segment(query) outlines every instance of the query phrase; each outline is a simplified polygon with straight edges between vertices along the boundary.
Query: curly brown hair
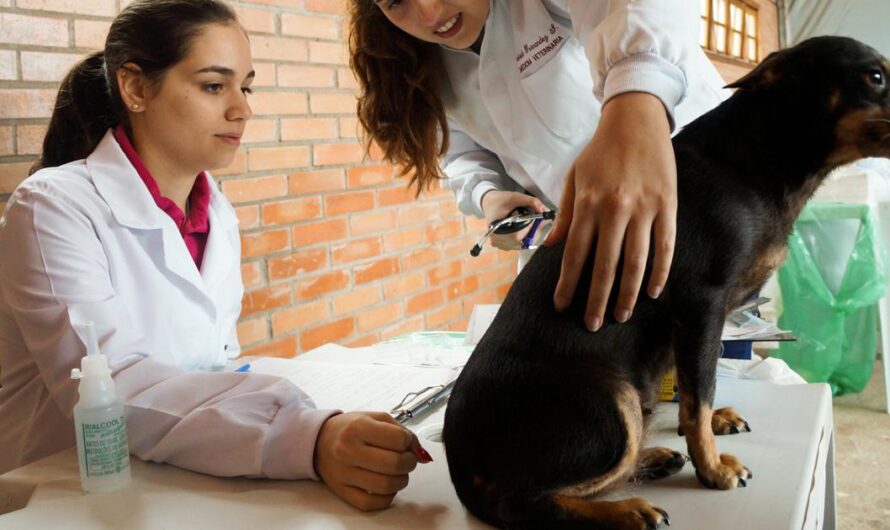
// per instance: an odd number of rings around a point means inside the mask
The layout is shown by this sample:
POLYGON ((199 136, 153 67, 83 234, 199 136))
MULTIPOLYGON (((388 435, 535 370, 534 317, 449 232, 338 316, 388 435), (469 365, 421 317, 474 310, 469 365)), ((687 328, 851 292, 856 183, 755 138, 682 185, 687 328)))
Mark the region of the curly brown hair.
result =
POLYGON ((401 176, 410 174, 409 186, 416 184, 418 195, 443 176, 438 159, 447 152, 448 144, 448 130, 445 110, 440 91, 442 64, 437 45, 421 41, 405 33, 390 22, 373 0, 350 0, 350 32, 349 41, 350 65, 359 83, 360 91, 357 107, 358 119, 366 133, 366 152, 374 142, 382 149, 385 159, 399 167, 401 176))

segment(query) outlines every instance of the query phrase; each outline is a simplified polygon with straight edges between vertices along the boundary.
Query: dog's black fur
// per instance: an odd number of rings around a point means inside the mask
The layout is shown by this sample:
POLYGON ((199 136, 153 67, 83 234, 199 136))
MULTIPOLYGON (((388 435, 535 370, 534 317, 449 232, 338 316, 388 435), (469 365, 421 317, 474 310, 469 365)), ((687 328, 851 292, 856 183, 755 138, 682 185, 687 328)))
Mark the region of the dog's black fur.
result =
MULTIPOLYGON (((557 314, 552 301, 564 247, 541 248, 517 278, 494 322, 475 350, 454 388, 446 413, 443 436, 453 485, 467 510, 492 525, 514 528, 653 528, 666 521, 667 513, 640 499, 609 502, 594 499, 596 494, 619 487, 633 478, 655 478, 679 471, 685 460, 675 452, 642 449, 646 411, 655 405, 657 389, 666 371, 676 366, 681 396, 680 423, 698 478, 707 486, 726 490, 745 485, 751 474, 734 456, 717 454, 713 435, 744 431, 748 424, 731 410, 711 411, 722 324, 728 312, 758 289, 784 257, 785 241, 801 208, 831 169, 865 156, 890 157, 890 103, 887 61, 871 48, 848 38, 820 37, 771 55, 751 73, 731 86, 738 89, 732 97, 685 128, 673 141, 678 171, 678 229, 671 277, 658 300, 641 295, 632 318, 624 325, 610 321, 596 334, 584 330, 581 320, 591 275, 580 283, 571 309, 557 314)), ((614 310, 615 288, 607 312, 614 310)), ((590 271, 592 254, 584 270, 590 271)))

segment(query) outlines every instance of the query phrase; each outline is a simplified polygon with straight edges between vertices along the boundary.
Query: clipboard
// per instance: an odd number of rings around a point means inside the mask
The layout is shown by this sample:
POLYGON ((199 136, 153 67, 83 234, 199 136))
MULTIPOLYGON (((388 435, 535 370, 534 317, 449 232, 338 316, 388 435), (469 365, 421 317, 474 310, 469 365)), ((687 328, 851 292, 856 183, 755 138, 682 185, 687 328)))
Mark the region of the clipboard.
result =
POLYGON ((457 379, 457 375, 453 378, 444 384, 429 386, 419 390, 407 393, 402 401, 389 411, 392 416, 399 422, 403 424, 426 413, 432 409, 434 405, 448 398, 452 390, 457 379))

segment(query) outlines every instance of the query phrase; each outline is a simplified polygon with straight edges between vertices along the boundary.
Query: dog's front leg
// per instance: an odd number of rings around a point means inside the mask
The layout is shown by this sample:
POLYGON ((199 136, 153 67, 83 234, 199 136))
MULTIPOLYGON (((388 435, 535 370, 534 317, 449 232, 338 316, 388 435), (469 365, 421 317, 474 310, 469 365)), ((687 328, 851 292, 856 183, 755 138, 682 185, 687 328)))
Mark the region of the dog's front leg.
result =
POLYGON ((722 328, 722 314, 717 307, 711 308, 703 305, 695 308, 702 313, 685 312, 681 321, 677 322, 674 332, 675 359, 680 393, 680 410, 679 417, 680 429, 685 435, 689 454, 699 479, 706 486, 719 489, 730 489, 740 486, 746 486, 746 480, 752 477, 747 468, 733 455, 718 453, 712 427, 713 411, 712 407, 716 381, 716 368, 719 351, 719 341, 722 328))

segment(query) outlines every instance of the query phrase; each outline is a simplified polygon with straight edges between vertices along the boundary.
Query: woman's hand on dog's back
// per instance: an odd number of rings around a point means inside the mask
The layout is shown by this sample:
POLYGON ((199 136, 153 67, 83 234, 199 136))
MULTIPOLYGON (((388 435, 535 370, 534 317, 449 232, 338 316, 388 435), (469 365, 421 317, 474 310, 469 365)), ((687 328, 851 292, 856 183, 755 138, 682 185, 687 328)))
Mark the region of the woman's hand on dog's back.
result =
POLYGON ((545 244, 552 245, 566 238, 562 267, 554 298, 556 309, 562 311, 570 305, 592 244, 596 239, 596 255, 584 319, 588 329, 595 331, 601 327, 610 293, 615 279, 617 265, 623 252, 624 259, 620 288, 614 315, 619 322, 625 322, 632 314, 642 282, 651 244, 655 251, 647 291, 650 297, 657 298, 663 290, 671 265, 675 240, 677 203, 676 167, 668 120, 664 106, 658 98, 647 93, 631 92, 614 97, 606 103, 596 133, 574 162, 566 178, 566 185, 558 215, 545 244))

